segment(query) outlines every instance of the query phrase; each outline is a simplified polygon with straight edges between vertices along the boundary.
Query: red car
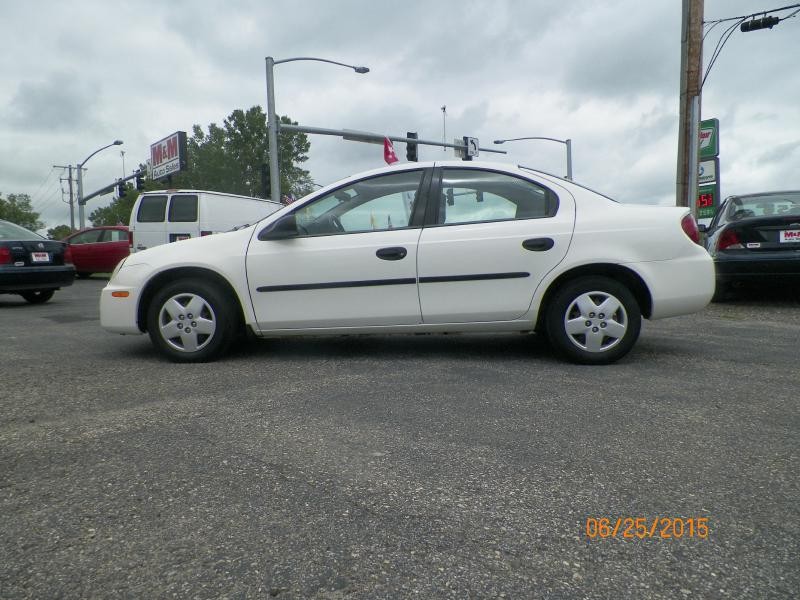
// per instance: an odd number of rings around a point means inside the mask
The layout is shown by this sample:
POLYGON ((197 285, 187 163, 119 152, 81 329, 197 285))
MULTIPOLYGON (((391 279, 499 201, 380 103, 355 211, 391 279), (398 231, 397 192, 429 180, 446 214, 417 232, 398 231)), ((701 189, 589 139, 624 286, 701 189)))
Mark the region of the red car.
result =
POLYGON ((78 276, 84 278, 88 277, 93 273, 110 273, 122 259, 129 255, 128 226, 104 226, 81 230, 62 240, 70 245, 73 262, 78 276))

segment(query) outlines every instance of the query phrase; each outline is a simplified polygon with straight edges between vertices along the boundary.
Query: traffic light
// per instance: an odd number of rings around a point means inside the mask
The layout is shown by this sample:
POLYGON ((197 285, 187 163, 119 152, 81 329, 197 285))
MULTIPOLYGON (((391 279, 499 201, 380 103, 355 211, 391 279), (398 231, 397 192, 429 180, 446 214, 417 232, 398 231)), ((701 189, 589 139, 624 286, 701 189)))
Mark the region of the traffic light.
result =
POLYGON ((124 182, 120 181, 117 186, 117 194, 118 198, 123 198, 126 194, 126 186, 124 182))
POLYGON ((269 198, 270 194, 271 185, 270 172, 268 163, 262 163, 260 168, 261 180, 261 193, 263 198, 269 198))
POLYGON ((771 29, 775 25, 779 23, 781 19, 779 17, 771 16, 764 16, 764 17, 742 22, 739 29, 743 32, 747 32, 767 28, 771 29))
MULTIPOLYGON (((406 157, 407 161, 414 162, 418 162, 418 155, 417 151, 418 147, 418 144, 413 142, 407 142, 406 151, 406 157)), ((407 132, 407 138, 419 139, 417 132, 407 132)))
POLYGON ((135 184, 136 190, 140 192, 144 190, 144 174, 140 171, 136 173, 135 180, 135 184))

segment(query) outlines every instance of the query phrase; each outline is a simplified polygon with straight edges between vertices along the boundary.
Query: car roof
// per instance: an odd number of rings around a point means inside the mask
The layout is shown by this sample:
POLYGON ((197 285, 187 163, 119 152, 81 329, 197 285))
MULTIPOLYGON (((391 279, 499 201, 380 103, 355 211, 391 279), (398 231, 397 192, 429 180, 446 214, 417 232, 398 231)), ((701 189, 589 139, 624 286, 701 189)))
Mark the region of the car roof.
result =
POLYGON ((76 231, 69 235, 72 235, 83 232, 95 230, 101 230, 112 229, 128 231, 129 227, 126 225, 106 225, 102 226, 87 227, 76 231))
POLYGON ((759 197, 779 195, 790 194, 800 194, 800 190, 785 190, 783 191, 755 192, 744 194, 733 194, 727 197, 730 198, 744 198, 759 197))

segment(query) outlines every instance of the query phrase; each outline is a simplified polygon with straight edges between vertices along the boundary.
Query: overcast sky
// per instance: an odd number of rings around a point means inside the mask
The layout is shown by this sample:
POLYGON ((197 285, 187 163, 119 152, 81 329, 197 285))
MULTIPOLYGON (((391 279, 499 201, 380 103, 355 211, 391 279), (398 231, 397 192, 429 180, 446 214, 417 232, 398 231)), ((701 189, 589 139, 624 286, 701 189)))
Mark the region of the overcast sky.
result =
MULTIPOLYGON (((87 194, 123 175, 128 174, 149 157, 149 145, 175 131, 222 122, 234 109, 266 104, 265 59, 313 56, 370 67, 368 75, 317 62, 293 62, 275 67, 276 110, 307 126, 356 129, 396 135, 415 130, 422 139, 442 140, 445 104, 447 140, 468 134, 509 154, 482 154, 480 158, 529 165, 562 175, 566 172, 565 146, 554 142, 528 141, 493 146, 493 139, 532 136, 573 139, 574 179, 625 202, 674 204, 679 103, 681 0, 380 1, 376 0, 137 0, 133 2, 99 0, 3 2, 0 35, 5 49, 0 59, 0 193, 28 193, 47 226, 70 222, 62 171, 51 166, 74 164, 118 137, 125 145, 108 149, 91 158, 84 180, 87 194)), ((719 117, 722 194, 800 187, 800 14, 768 30, 732 34, 703 89, 702 118, 719 117)), ((313 134, 306 168, 320 185, 383 164, 382 147, 313 134)), ((705 0, 705 21, 791 5, 785 0, 705 0)), ((452 150, 421 146, 420 160, 452 158, 452 150)), ((708 60, 724 26, 717 27, 706 38, 704 57, 708 60)), ((87 204, 87 212, 112 200, 109 194, 87 204)), ((405 158, 405 144, 396 144, 398 157, 405 158)))

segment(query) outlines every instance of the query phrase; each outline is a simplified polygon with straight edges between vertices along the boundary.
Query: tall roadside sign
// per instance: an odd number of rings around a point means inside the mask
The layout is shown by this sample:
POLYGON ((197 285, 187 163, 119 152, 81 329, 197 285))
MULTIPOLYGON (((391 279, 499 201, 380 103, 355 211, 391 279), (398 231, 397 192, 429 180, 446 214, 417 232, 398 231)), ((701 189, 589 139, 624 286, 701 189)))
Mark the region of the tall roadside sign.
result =
POLYGON ((155 180, 167 177, 172 174, 187 169, 187 138, 185 132, 178 131, 150 145, 150 178, 155 180))
POLYGON ((698 192, 695 201, 695 214, 697 219, 709 219, 713 218, 720 203, 719 133, 719 119, 709 119, 701 121, 699 131, 699 145, 698 192))

